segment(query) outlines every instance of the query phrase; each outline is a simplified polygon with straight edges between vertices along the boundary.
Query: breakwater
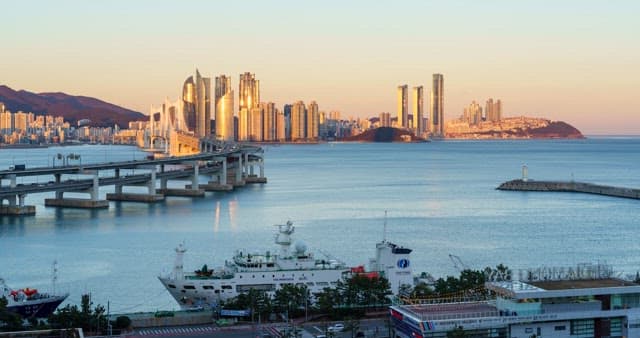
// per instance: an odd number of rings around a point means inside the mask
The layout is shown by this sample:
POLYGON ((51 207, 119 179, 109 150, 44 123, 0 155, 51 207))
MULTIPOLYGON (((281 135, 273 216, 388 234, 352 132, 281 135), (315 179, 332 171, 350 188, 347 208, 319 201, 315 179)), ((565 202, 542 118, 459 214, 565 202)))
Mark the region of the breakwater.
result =
POLYGON ((505 182, 496 188, 498 190, 523 191, 563 192, 571 192, 595 194, 615 197, 636 199, 640 199, 640 189, 621 187, 608 186, 589 183, 570 181, 542 181, 517 179, 505 182))

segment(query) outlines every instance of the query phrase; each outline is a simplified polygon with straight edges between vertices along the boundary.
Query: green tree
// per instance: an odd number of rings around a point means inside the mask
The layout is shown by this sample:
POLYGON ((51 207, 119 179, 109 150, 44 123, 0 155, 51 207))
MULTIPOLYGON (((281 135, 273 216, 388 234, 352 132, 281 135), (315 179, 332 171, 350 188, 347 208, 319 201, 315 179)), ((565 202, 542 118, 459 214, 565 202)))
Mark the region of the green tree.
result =
POLYGON ((304 313, 305 306, 310 301, 311 297, 308 289, 306 285, 298 285, 286 284, 276 291, 274 297, 274 306, 276 310, 282 313, 286 312, 291 317, 295 317, 304 313))
POLYGON ((5 331, 19 331, 23 329, 23 322, 22 317, 18 314, 8 310, 7 306, 9 301, 4 297, 0 297, 0 330, 5 331))
POLYGON ((447 333, 447 338, 464 338, 468 336, 464 330, 462 326, 459 326, 454 329, 448 332, 447 333))
POLYGON ((49 324, 54 328, 61 329, 81 327, 85 332, 99 333, 104 333, 107 327, 107 319, 105 315, 105 308, 99 304, 94 309, 90 308, 93 304, 90 299, 90 295, 82 295, 80 308, 76 305, 68 305, 61 309, 59 309, 49 317, 49 324))

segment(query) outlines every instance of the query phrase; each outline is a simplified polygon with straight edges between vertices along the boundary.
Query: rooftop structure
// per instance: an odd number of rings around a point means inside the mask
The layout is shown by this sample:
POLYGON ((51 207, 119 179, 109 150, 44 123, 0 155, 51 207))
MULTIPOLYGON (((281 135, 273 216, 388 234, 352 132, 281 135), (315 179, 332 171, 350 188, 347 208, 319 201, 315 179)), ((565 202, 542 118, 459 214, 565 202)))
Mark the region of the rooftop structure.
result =
MULTIPOLYGON (((616 337, 640 337, 640 285, 632 282, 613 277, 610 273, 601 274, 586 273, 582 274, 566 274, 560 278, 543 280, 539 280, 537 275, 532 281, 522 280, 490 282, 485 283, 486 292, 492 296, 489 300, 470 302, 460 301, 435 304, 407 305, 391 306, 390 313, 396 336, 401 338, 416 337, 446 337, 448 332, 455 330, 462 330, 472 337, 616 337)), ((599 272, 603 265, 594 265, 599 272)))

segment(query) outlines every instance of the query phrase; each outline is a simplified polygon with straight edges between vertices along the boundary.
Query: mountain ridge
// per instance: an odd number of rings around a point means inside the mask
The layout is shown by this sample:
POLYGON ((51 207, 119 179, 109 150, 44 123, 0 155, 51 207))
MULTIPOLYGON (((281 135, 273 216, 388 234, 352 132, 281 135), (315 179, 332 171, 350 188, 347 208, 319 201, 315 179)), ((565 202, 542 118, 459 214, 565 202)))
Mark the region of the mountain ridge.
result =
POLYGON ((68 122, 75 126, 80 119, 87 119, 91 120, 90 126, 99 127, 112 127, 117 124, 122 128, 127 128, 129 122, 139 120, 146 120, 148 117, 139 112, 122 107, 90 96, 74 95, 67 94, 63 92, 49 92, 35 93, 23 89, 16 91, 6 85, 0 85, 0 102, 4 103, 6 109, 14 113, 20 111, 27 112, 31 112, 37 115, 46 115, 61 116, 68 122))

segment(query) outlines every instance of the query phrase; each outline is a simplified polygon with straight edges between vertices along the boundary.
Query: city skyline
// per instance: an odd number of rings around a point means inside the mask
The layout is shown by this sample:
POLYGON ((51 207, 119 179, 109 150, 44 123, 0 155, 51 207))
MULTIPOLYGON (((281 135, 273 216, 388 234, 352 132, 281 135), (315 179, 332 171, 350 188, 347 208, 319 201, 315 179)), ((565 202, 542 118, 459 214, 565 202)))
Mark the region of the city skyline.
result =
POLYGON ((517 2, 473 3, 406 2, 402 7, 355 1, 336 9, 338 2, 306 3, 272 1, 249 6, 237 3, 212 4, 195 1, 196 13, 176 4, 141 1, 134 3, 117 2, 99 3, 64 1, 57 3, 27 1, 6 5, 8 12, 23 13, 2 18, 0 28, 7 33, 0 38, 5 50, 1 67, 2 83, 14 88, 43 92, 57 91, 95 97, 145 113, 159 98, 180 96, 177 86, 196 67, 207 70, 202 76, 210 78, 217 74, 255 73, 265 85, 261 95, 279 106, 298 100, 321 102, 325 111, 340 111, 344 117, 372 117, 384 112, 395 114, 396 99, 390 89, 402 83, 425 85, 427 96, 431 91, 431 74, 440 73, 447 77, 444 120, 456 119, 471 100, 498 96, 508 103, 503 116, 526 115, 566 121, 588 134, 639 134, 640 117, 635 108, 635 91, 640 85, 640 49, 634 41, 640 26, 633 16, 640 8, 636 2, 619 2, 614 6, 606 2, 517 2), (247 19, 236 22, 234 13, 243 13, 247 19))

